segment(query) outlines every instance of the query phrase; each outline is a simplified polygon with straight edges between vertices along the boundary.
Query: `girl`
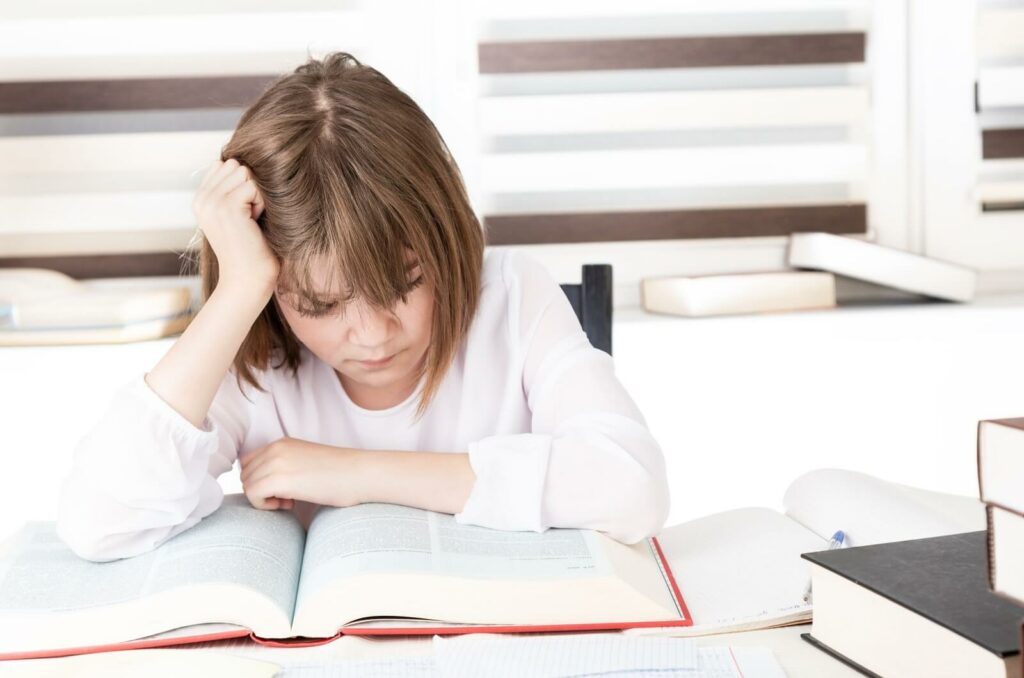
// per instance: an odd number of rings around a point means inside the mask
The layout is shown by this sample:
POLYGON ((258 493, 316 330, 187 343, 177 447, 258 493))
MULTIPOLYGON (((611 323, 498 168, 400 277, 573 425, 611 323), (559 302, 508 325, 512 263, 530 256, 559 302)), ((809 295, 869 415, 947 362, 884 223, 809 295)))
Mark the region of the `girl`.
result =
POLYGON ((483 229, 471 209, 459 171, 437 130, 416 103, 380 73, 342 52, 308 62, 275 82, 242 116, 232 137, 203 179, 192 206, 204 238, 199 260, 204 306, 155 368, 122 385, 101 418, 75 449, 73 467, 62 483, 56 532, 73 551, 88 560, 105 561, 146 553, 214 512, 224 497, 217 478, 239 460, 244 493, 256 509, 293 510, 306 526, 317 507, 387 502, 454 514, 456 522, 504 530, 542 531, 551 526, 598 529, 627 544, 659 532, 670 508, 663 454, 638 409, 615 376, 611 357, 590 345, 563 291, 542 265, 520 252, 485 250, 483 229))

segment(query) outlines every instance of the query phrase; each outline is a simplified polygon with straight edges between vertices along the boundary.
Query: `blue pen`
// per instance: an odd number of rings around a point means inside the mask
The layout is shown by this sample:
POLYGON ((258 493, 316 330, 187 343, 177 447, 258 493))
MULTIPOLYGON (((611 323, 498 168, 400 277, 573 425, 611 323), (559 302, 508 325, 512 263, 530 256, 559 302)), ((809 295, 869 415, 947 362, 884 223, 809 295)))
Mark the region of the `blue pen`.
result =
MULTIPOLYGON (((827 548, 827 550, 831 550, 843 547, 845 544, 845 533, 841 530, 835 532, 829 541, 827 548)), ((810 603, 812 595, 812 587, 810 578, 809 577, 803 598, 805 602, 810 603)))

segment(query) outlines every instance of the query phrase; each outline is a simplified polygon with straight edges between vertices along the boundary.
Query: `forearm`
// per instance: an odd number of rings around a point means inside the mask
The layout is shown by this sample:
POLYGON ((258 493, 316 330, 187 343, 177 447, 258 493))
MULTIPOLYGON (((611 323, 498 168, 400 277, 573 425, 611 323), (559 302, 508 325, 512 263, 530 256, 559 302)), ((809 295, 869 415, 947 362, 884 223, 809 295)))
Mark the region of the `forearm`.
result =
POLYGON ((146 382, 162 399, 197 427, 201 425, 220 384, 253 323, 273 294, 269 283, 264 290, 254 282, 245 289, 220 283, 193 320, 164 356, 146 376, 146 382))
POLYGON ((362 450, 360 463, 363 488, 361 492, 364 502, 381 502, 398 504, 452 514, 461 511, 472 490, 475 480, 468 453, 423 452, 416 451, 362 450))

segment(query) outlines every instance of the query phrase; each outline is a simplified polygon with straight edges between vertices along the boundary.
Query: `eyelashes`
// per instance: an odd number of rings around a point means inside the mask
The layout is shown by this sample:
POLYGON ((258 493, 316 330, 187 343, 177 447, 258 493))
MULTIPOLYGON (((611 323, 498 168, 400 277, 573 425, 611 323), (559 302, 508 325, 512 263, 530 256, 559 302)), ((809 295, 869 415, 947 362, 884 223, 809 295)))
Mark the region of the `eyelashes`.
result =
MULTIPOLYGON (((297 310, 300 316, 316 318, 325 316, 338 306, 338 302, 330 302, 330 303, 311 309, 298 308, 297 310)), ((409 293, 420 286, 425 281, 422 274, 409 283, 407 289, 401 296, 402 304, 406 303, 406 298, 409 293)))

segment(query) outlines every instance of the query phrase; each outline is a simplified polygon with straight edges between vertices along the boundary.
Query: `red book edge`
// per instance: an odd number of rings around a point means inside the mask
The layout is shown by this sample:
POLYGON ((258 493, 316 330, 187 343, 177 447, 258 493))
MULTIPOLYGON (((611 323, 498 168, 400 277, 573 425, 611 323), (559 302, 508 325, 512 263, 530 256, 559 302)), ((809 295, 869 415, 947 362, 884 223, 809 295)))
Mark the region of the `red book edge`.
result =
POLYGON ((674 599, 685 619, 643 622, 621 622, 573 624, 527 625, 470 625, 466 626, 369 628, 343 627, 333 636, 325 638, 283 639, 268 639, 257 636, 250 630, 245 628, 190 636, 150 639, 142 639, 109 644, 58 649, 10 653, 0 653, 0 660, 49 658, 82 654, 173 646, 246 637, 261 645, 273 647, 304 647, 321 645, 334 641, 343 635, 366 636, 411 635, 451 635, 473 633, 495 633, 614 630, 629 628, 660 627, 684 627, 693 625, 693 621, 668 562, 656 537, 650 538, 674 599))

